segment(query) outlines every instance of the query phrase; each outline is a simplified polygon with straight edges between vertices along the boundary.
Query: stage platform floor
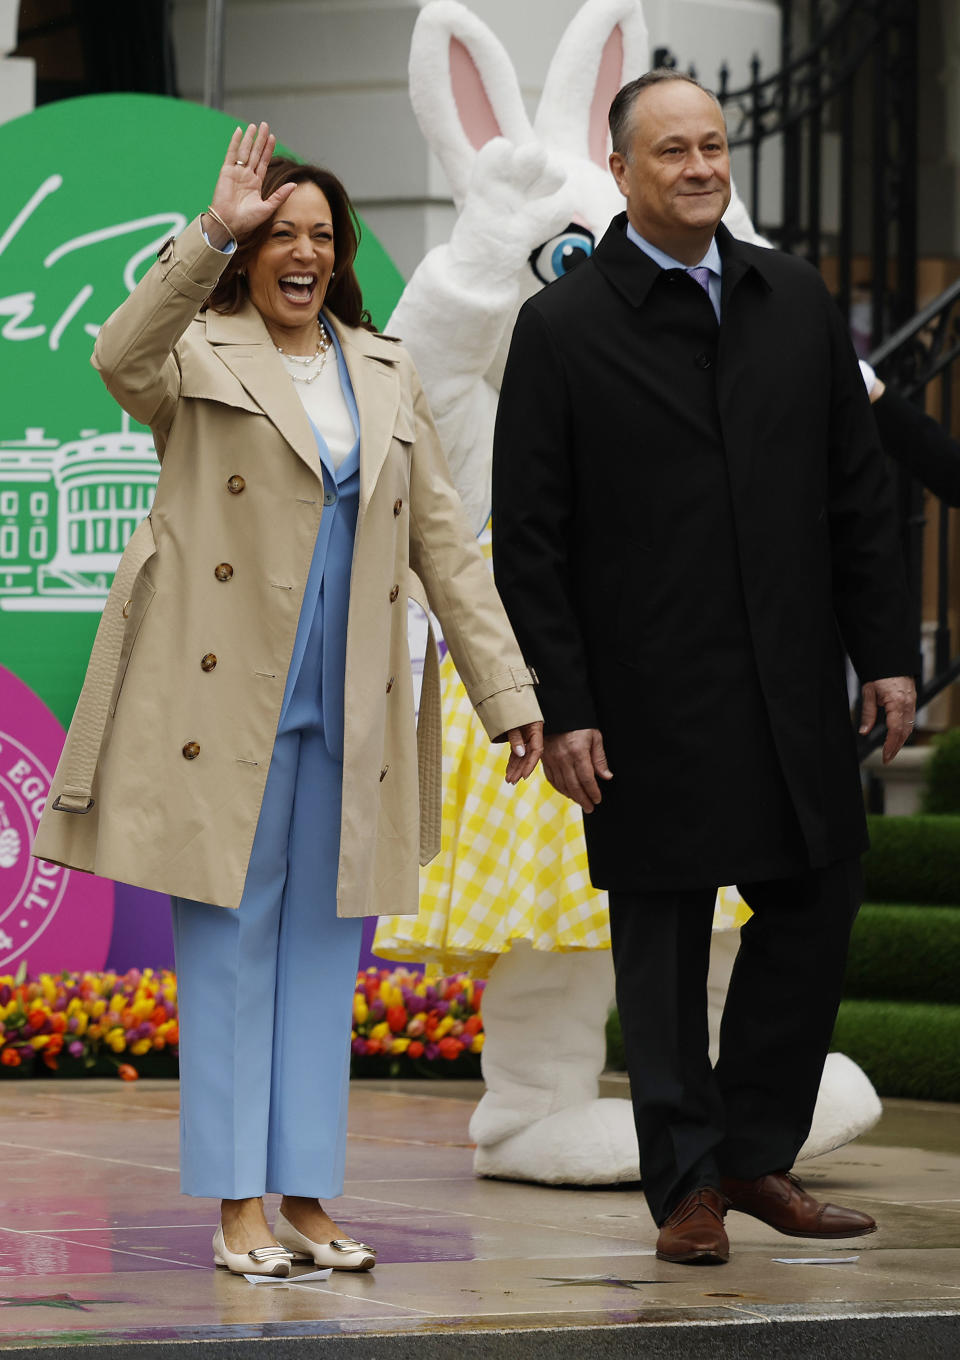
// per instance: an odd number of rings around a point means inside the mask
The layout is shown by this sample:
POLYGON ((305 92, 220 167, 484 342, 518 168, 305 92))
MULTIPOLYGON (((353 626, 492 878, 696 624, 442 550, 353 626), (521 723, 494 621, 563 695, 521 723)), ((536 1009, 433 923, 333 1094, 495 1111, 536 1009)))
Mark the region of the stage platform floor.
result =
POLYGON ((866 1208, 881 1222, 876 1235, 837 1243, 789 1239, 738 1213, 727 1217, 733 1253, 729 1266, 708 1268, 670 1266, 654 1257, 655 1231, 638 1188, 580 1191, 475 1179, 467 1120, 480 1088, 476 1083, 355 1081, 351 1102, 346 1193, 329 1207, 343 1227, 380 1248, 376 1271, 299 1284, 296 1280, 256 1285, 213 1268, 209 1243, 218 1217, 215 1202, 180 1197, 177 1170, 177 1085, 168 1081, 6 1080, 0 1114, 4 1169, 0 1207, 0 1349, 75 1357, 244 1357, 258 1349, 273 1360, 302 1357, 408 1360, 591 1360, 595 1357, 770 1358, 956 1360, 960 1355, 960 1107, 890 1101, 881 1126, 856 1144, 807 1164, 805 1177, 816 1195, 866 1208))

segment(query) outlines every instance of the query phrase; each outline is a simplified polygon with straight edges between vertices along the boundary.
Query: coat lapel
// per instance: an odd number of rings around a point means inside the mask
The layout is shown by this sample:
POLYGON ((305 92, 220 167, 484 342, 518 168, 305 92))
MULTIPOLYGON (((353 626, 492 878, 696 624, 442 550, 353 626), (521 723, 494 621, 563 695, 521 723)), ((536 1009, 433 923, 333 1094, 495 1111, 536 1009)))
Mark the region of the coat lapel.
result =
MULTIPOLYGON (((400 403, 400 388, 398 368, 399 352, 397 345, 372 332, 346 327, 335 316, 331 318, 345 360, 357 403, 360 423, 360 514, 364 511, 370 499, 385 461, 396 426, 400 403)), ((411 416, 410 437, 412 441, 413 429, 411 416)))
POLYGON ((753 272, 760 284, 769 291, 771 284, 764 267, 764 255, 768 253, 768 248, 750 245, 738 239, 721 223, 716 230, 716 238, 722 261, 721 318, 725 316, 727 306, 734 290, 745 276, 753 272))
POLYGON ((315 476, 323 479, 316 441, 308 418, 298 398, 291 399, 291 381, 260 317, 253 305, 247 302, 236 314, 224 315, 209 309, 206 314, 207 338, 221 360, 240 382, 315 476))

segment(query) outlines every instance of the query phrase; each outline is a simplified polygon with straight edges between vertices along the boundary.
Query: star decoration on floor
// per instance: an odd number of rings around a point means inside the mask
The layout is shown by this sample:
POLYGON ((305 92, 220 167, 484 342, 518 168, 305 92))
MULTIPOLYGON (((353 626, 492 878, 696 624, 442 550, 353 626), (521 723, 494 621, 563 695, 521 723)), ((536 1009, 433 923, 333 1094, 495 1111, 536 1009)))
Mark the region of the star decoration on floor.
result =
POLYGON ((118 1302, 118 1300, 100 1299, 76 1299, 68 1293, 61 1293, 45 1296, 0 1296, 0 1308, 21 1307, 46 1307, 82 1311, 91 1311, 87 1305, 92 1304, 118 1302))
POLYGON ((628 1279, 612 1276, 593 1276, 589 1277, 536 1277, 547 1282, 549 1287, 567 1286, 572 1287, 616 1287, 636 1290, 639 1286, 669 1283, 664 1281, 641 1279, 628 1279))

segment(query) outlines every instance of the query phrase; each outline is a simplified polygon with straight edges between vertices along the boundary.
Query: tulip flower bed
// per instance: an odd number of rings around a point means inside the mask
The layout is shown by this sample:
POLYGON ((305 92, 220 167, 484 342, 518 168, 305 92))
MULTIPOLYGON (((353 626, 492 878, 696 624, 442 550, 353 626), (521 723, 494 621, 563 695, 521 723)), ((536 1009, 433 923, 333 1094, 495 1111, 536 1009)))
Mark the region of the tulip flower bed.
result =
MULTIPOLYGON (((134 1081, 139 1075, 177 1077, 178 1018, 176 976, 171 971, 133 970, 128 972, 43 974, 31 981, 23 970, 15 977, 0 977, 0 1075, 9 1077, 111 1075, 134 1081)), ((360 972, 353 1003, 352 1072, 359 1076, 447 1075, 479 1076, 479 1055, 484 1041, 480 1005, 485 984, 460 974, 454 977, 427 976, 401 968, 360 972)))
POLYGON ((447 977, 414 973, 402 967, 394 970, 372 968, 359 974, 354 997, 351 1070, 355 1076, 406 1075, 478 1076, 484 1035, 480 1007, 485 983, 463 974, 447 977))
POLYGON ((22 975, 0 978, 0 1072, 6 1075, 117 1075, 131 1081, 142 1075, 176 1076, 178 1033, 176 979, 172 972, 147 969, 116 973, 66 973, 54 976, 43 974, 33 981, 22 975))

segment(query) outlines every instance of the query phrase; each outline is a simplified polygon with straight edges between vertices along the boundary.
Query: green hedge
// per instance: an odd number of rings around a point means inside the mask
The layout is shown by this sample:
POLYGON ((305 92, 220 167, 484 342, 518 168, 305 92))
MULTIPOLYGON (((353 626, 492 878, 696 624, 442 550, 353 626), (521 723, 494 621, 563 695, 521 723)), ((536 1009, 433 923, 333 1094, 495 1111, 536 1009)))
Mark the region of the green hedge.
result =
POLYGON ((863 858, 866 900, 874 902, 901 903, 921 902, 930 905, 960 905, 960 817, 925 815, 899 817, 873 816, 869 819, 871 848, 863 858))
POLYGON ((937 739, 926 768, 926 788, 923 811, 932 814, 960 814, 960 729, 952 729, 937 739))
POLYGON ((881 1095, 945 1101, 960 1101, 960 1006, 928 1005, 898 1002, 849 1000, 842 1003, 830 1048, 843 1052, 863 1068, 881 1095))
POLYGON ((844 987, 845 998, 960 1004, 960 907, 869 903, 862 907, 854 927, 844 987))

